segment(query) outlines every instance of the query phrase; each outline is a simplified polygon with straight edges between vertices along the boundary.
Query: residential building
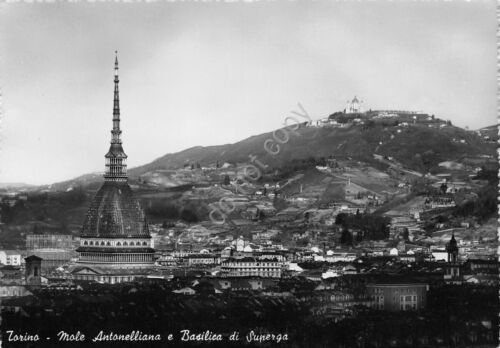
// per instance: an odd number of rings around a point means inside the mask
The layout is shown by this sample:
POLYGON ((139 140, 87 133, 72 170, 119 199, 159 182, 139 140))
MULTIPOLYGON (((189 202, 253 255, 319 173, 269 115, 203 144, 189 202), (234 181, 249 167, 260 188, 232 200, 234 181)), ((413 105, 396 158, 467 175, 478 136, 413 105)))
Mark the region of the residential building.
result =
POLYGON ((0 263, 4 265, 19 266, 21 265, 21 254, 16 251, 12 251, 6 250, 4 251, 0 251, 0 263))
POLYGON ((381 283, 369 284, 367 286, 368 293, 372 298, 372 306, 376 309, 390 311, 397 311, 418 310, 426 308, 427 292, 429 288, 428 284, 417 283, 395 282, 379 282, 381 283))
POLYGON ((255 276, 267 278, 280 278, 282 273, 282 264, 276 259, 258 260, 260 259, 254 257, 234 258, 232 257, 221 262, 221 275, 227 277, 234 277, 255 276))

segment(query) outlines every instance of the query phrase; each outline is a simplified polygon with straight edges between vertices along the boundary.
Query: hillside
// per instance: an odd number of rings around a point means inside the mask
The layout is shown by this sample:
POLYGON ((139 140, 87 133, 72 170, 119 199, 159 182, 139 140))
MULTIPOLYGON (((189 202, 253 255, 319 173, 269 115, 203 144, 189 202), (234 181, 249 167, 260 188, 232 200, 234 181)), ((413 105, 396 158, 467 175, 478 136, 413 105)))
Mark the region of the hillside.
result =
POLYGON ((484 127, 482 128, 477 130, 477 131, 481 136, 482 137, 491 141, 494 141, 499 138, 498 137, 499 132, 498 125, 491 125, 493 126, 484 127))
MULTIPOLYGON (((404 183, 412 182, 423 173, 443 174, 450 173, 455 177, 468 179, 478 168, 495 160, 496 142, 477 131, 469 131, 447 124, 430 127, 424 124, 399 124, 393 120, 388 124, 374 122, 336 127, 301 127, 277 148, 273 145, 276 155, 269 154, 264 148, 265 141, 273 138, 273 132, 251 137, 234 144, 206 147, 195 147, 173 154, 168 154, 150 163, 130 170, 130 182, 150 221, 161 222, 167 219, 181 219, 195 222, 207 218, 211 204, 215 204, 222 197, 243 198, 235 193, 230 193, 230 184, 220 188, 225 177, 236 178, 252 192, 267 183, 273 185, 278 182, 283 196, 293 197, 298 195, 308 200, 304 204, 324 205, 334 201, 348 201, 358 204, 364 204, 370 199, 388 203, 386 210, 410 200, 405 197, 407 193, 404 183), (250 154, 260 161, 259 166, 266 165, 264 180, 254 183, 242 178, 243 168, 251 162, 250 154), (222 166, 218 170, 214 168, 217 162, 222 166), (213 168, 203 171, 201 167, 213 168)), ((5 224, 0 227, 1 235, 15 245, 22 245, 24 235, 38 229, 44 231, 56 230, 61 232, 77 234, 83 221, 90 201, 103 180, 99 173, 90 173, 74 179, 44 187, 29 193, 27 202, 20 201, 12 207, 4 205, 1 218, 5 224)), ((494 129, 489 126, 486 130, 493 137, 494 129)), ((250 204, 242 202, 242 209, 250 204)))
POLYGON ((495 156, 496 143, 486 141, 475 133, 457 127, 449 126, 440 129, 427 127, 418 124, 405 127, 397 126, 387 127, 375 124, 371 126, 359 125, 354 125, 344 128, 324 128, 304 127, 297 130, 297 135, 291 134, 287 143, 280 145, 279 153, 274 156, 266 152, 263 145, 267 139, 273 139, 272 132, 254 136, 233 144, 205 147, 195 147, 173 154, 168 154, 148 164, 130 170, 131 177, 138 177, 146 173, 159 170, 179 168, 188 163, 199 163, 203 166, 213 166, 216 162, 243 163, 248 163, 250 154, 256 156, 258 160, 270 168, 279 169, 292 160, 327 157, 332 156, 348 156, 354 159, 370 163, 374 161, 373 153, 392 157, 406 167, 413 170, 425 172, 438 168, 439 163, 447 160, 460 161, 465 155, 474 157, 482 155, 495 156))
MULTIPOLYGON (((198 164, 204 167, 214 167, 216 163, 249 164, 251 154, 266 167, 268 174, 278 170, 284 178, 301 167, 300 162, 306 160, 321 160, 332 156, 336 158, 348 158, 368 164, 382 170, 387 169, 392 163, 375 160, 374 154, 392 158, 397 167, 422 173, 436 173, 441 171, 439 163, 450 161, 475 167, 481 166, 484 162, 493 161, 496 155, 496 126, 485 127, 477 131, 470 131, 449 125, 443 121, 436 119, 437 127, 424 124, 397 124, 396 119, 389 122, 373 122, 369 121, 364 124, 349 124, 345 127, 307 127, 303 126, 295 131, 285 130, 286 134, 281 130, 276 132, 276 136, 283 139, 288 135, 289 140, 278 147, 273 138, 273 132, 253 136, 233 144, 229 144, 205 147, 199 146, 190 148, 180 152, 167 154, 147 164, 129 169, 130 183, 145 181, 167 187, 190 184, 198 181, 195 175, 190 178, 177 178, 169 176, 169 171, 182 168, 187 164, 198 164), (266 140, 270 141, 271 149, 277 152, 276 156, 270 154, 263 148, 266 140)), ((61 191, 80 186, 90 189, 97 189, 103 180, 101 174, 91 173, 70 180, 53 184, 48 187, 51 191, 61 191)))

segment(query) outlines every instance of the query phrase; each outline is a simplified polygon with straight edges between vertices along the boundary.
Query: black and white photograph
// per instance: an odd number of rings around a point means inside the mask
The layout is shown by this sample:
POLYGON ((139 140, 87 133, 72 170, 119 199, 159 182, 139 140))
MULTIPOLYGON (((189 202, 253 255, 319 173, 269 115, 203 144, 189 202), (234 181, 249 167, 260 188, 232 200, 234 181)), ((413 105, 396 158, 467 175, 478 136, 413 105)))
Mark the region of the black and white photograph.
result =
POLYGON ((277 0, 273 1, 5 0, 0 7, 0 347, 93 347, 476 348, 499 347, 498 143, 497 2, 493 0, 419 1, 277 0))

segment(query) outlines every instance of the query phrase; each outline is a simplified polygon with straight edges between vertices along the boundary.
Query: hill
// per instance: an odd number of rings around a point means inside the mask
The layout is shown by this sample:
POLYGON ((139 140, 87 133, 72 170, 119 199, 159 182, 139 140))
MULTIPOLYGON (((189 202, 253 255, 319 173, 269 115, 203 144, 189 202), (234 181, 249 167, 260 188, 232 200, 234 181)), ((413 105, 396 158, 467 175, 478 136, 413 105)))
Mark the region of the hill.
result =
MULTIPOLYGON (((229 163, 233 165, 250 164, 252 156, 264 166, 267 173, 279 172, 284 179, 295 170, 305 169, 301 162, 324 163, 326 158, 345 158, 366 163, 381 170, 394 166, 390 163, 375 159, 374 154, 393 159, 399 168, 420 173, 436 173, 442 171, 438 164, 449 161, 476 167, 485 162, 494 160, 496 153, 496 126, 486 127, 476 131, 469 131, 436 119, 433 124, 418 123, 414 124, 391 119, 390 121, 368 121, 363 124, 350 123, 337 127, 307 127, 303 124, 295 130, 285 128, 247 138, 237 143, 205 147, 197 146, 175 153, 167 154, 147 164, 129 169, 129 176, 132 183, 147 182, 169 187, 197 182, 196 177, 178 179, 170 176, 169 171, 196 164, 205 167, 214 168, 216 164, 229 163), (266 141, 269 148, 275 155, 265 149, 266 141)), ((61 191, 80 186, 97 189, 102 181, 101 175, 97 173, 83 175, 77 178, 48 186, 51 191, 61 191)))
POLYGON ((386 126, 373 124, 371 125, 353 125, 343 128, 324 127, 320 128, 310 127, 302 127, 293 133, 280 131, 276 133, 277 137, 285 138, 284 134, 288 134, 289 140, 283 144, 277 144, 272 132, 254 136, 233 144, 205 147, 195 147, 173 154, 167 154, 148 164, 130 170, 131 177, 136 177, 159 170, 179 168, 188 163, 198 163, 205 167, 214 166, 216 162, 249 163, 251 154, 270 169, 283 169, 293 160, 328 157, 347 157, 369 163, 374 163, 373 153, 392 157, 408 169, 423 172, 437 170, 439 163, 445 161, 459 161, 465 156, 473 157, 482 156, 495 157, 496 144, 486 141, 476 133, 452 126, 437 128, 416 124, 405 126, 386 126), (267 140, 272 151, 279 152, 275 155, 270 154, 263 146, 267 140))
MULTIPOLYGON (((351 123, 340 126, 307 127, 303 125, 296 130, 283 129, 250 137, 234 144, 205 147, 194 147, 177 153, 165 155, 150 163, 130 170, 130 182, 150 221, 160 222, 166 219, 183 219, 187 221, 196 221, 207 218, 211 204, 217 203, 222 196, 242 200, 232 187, 237 180, 251 192, 263 187, 264 183, 279 184, 283 196, 307 198, 307 204, 325 205, 333 201, 348 201, 361 204, 370 198, 390 203, 396 198, 395 205, 405 203, 396 200, 406 195, 405 184, 413 181, 424 173, 443 174, 468 178, 481 167, 495 159, 496 143, 477 131, 468 131, 443 122, 431 125, 391 120, 379 122, 351 123), (242 179, 243 168, 253 162, 258 167, 265 167, 263 180, 255 183, 242 179), (232 179, 231 186, 222 182, 226 175, 232 179)), ((89 203, 104 179, 98 172, 31 191, 27 202, 20 201, 11 207, 4 205, 2 212, 3 225, 0 230, 3 237, 16 245, 22 244, 24 235, 38 228, 44 231, 55 230, 65 233, 78 233, 89 203)), ((493 127, 488 127, 492 137, 494 132, 493 127)), ((242 201, 242 209, 250 205, 242 201)))

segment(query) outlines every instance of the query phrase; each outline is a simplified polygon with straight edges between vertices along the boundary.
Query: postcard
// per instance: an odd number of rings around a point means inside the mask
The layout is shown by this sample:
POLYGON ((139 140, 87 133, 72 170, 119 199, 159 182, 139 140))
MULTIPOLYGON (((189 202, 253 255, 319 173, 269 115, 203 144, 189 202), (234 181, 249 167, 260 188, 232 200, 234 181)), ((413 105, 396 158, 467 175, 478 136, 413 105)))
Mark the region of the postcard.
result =
POLYGON ((0 347, 291 347, 367 348, 398 347, 497 347, 499 343, 498 248, 497 3, 493 1, 130 1, 6 1, 0 4, 0 164, 0 347))

